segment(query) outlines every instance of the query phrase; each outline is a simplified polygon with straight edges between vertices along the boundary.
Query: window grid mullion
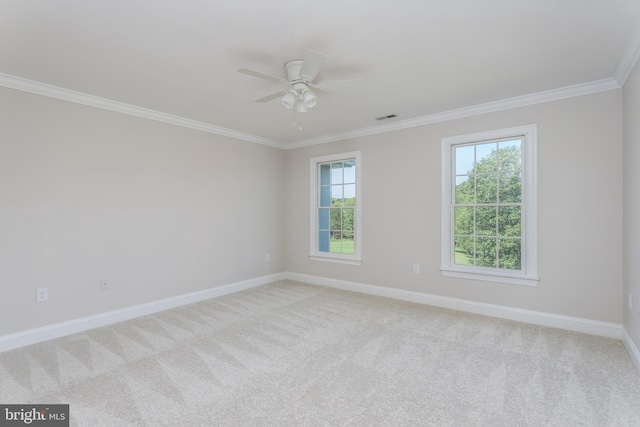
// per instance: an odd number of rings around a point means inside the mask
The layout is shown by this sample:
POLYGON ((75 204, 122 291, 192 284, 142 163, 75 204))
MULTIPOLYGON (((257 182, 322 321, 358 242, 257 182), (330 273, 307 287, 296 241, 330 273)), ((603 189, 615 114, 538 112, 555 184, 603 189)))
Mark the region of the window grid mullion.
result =
MULTIPOLYGON (((510 240, 518 240, 523 241, 523 207, 522 186, 520 196, 521 202, 517 203, 513 202, 501 203, 500 188, 500 180, 502 172, 507 173, 510 169, 503 169, 500 163, 501 158, 499 141, 495 141, 496 143, 495 157, 496 163, 494 172, 489 171, 490 174, 495 174, 494 180, 495 188, 493 197, 496 203, 478 203, 478 147, 478 143, 466 145, 473 145, 473 167, 469 174, 457 174, 456 166, 457 162, 456 153, 456 146, 451 146, 452 154, 452 175, 453 179, 451 185, 452 191, 451 196, 452 216, 451 214, 453 243, 455 242, 455 237, 469 237, 473 239, 473 265, 478 266, 478 219, 477 215, 479 207, 493 207, 495 210, 493 215, 495 219, 494 229, 495 237, 490 239, 493 240, 495 247, 493 256, 495 257, 495 268, 499 268, 501 261, 499 243, 501 239, 510 240), (500 207, 516 206, 520 207, 521 223, 520 232, 520 236, 500 236, 500 229, 501 224, 499 216, 500 207), (455 207, 473 207, 472 231, 472 235, 462 235, 455 232, 456 222, 455 224, 455 207), (468 176, 468 179, 473 179, 473 203, 457 203, 456 196, 457 182, 457 178, 463 176, 468 176)), ((455 243, 452 246, 452 259, 455 259, 455 243)), ((522 166, 522 152, 525 151, 521 149, 521 158, 520 163, 522 166)), ((520 171, 520 177, 522 177, 522 171, 520 171)), ((524 250, 521 245, 521 252, 524 250)), ((485 238, 490 236, 481 236, 485 238)))

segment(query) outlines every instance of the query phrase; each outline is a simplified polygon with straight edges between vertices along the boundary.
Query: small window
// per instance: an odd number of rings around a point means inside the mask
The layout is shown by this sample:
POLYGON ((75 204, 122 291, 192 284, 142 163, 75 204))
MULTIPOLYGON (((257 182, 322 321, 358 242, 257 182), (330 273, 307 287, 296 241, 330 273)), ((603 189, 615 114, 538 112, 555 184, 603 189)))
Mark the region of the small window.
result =
POLYGON ((533 125, 442 139, 443 182, 442 201, 442 271, 443 275, 530 285, 535 285, 537 278, 536 205, 536 177, 535 170, 536 126, 533 125))
POLYGON ((311 256, 313 260, 360 264, 360 211, 359 207, 360 163, 360 152, 352 152, 311 158, 311 250, 311 256))

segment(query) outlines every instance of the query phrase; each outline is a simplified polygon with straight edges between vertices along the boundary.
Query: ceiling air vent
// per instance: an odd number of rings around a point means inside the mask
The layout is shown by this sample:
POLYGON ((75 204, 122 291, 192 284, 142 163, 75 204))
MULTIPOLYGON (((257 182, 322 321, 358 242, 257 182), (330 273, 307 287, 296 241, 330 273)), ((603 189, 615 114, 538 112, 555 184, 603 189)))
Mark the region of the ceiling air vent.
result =
POLYGON ((375 120, 379 121, 395 118, 398 116, 395 114, 392 114, 384 116, 376 117, 375 120))

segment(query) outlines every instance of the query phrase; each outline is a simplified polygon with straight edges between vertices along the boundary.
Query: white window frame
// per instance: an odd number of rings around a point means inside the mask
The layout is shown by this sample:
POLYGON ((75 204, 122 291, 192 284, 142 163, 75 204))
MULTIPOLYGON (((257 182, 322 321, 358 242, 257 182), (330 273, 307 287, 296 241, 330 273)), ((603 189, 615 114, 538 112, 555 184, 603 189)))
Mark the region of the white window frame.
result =
POLYGON ((320 156, 310 158, 310 255, 310 259, 314 261, 330 262, 353 265, 361 265, 361 234, 361 174, 362 168, 361 155, 360 151, 349 152, 320 156), (356 202, 354 216, 354 254, 343 254, 327 252, 322 252, 318 250, 318 217, 317 212, 319 205, 319 165, 323 163, 348 160, 355 159, 356 165, 355 176, 356 184, 356 202))
POLYGON ((522 126, 449 137, 441 139, 441 246, 441 274, 445 276, 484 281, 489 281, 521 285, 536 286, 538 282, 537 233, 537 124, 522 126), (453 205, 454 201, 455 171, 453 151, 454 146, 492 141, 512 137, 523 137, 522 154, 523 202, 522 219, 523 223, 522 232, 521 270, 514 271, 506 269, 455 265, 454 260, 453 242, 454 236, 453 205))

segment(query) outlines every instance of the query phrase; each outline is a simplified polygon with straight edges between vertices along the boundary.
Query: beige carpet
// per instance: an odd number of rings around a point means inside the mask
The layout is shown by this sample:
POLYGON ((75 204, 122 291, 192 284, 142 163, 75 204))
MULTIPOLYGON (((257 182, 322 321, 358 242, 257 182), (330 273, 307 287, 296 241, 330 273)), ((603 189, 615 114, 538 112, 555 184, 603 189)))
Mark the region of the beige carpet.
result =
POLYGON ((640 377, 619 341, 291 282, 282 282, 0 354, 0 403, 69 403, 73 426, 214 426, 417 426, 640 426, 640 377))

